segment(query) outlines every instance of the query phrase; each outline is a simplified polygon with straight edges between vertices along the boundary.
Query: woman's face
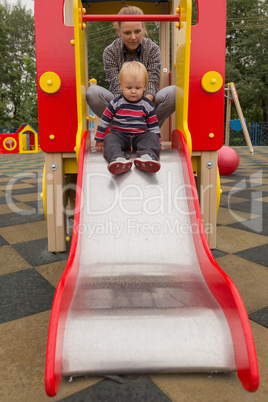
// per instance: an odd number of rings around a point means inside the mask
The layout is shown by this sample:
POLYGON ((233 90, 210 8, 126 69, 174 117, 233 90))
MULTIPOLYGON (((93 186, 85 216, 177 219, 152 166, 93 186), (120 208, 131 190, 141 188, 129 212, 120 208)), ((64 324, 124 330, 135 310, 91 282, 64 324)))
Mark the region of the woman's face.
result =
POLYGON ((142 22, 136 22, 132 21, 130 22, 122 22, 118 31, 119 36, 121 36, 124 43, 127 49, 130 53, 135 51, 138 47, 141 42, 143 35, 143 27, 142 22))

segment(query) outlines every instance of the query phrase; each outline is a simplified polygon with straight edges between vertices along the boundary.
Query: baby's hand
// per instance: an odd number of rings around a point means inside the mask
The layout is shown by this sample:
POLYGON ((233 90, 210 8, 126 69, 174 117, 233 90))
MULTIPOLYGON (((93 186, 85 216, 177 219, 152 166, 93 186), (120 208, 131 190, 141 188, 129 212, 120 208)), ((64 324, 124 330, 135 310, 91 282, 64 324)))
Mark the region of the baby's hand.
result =
POLYGON ((103 151, 104 147, 104 142, 102 141, 96 141, 93 150, 99 151, 103 151))

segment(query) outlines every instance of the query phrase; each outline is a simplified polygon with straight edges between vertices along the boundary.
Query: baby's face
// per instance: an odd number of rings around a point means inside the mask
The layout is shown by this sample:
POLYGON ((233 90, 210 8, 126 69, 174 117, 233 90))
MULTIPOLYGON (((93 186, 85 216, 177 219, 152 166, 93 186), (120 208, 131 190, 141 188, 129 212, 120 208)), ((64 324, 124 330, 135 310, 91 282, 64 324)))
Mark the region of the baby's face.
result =
POLYGON ((120 83, 123 94, 126 99, 132 102, 135 102, 139 100, 142 96, 146 88, 145 87, 145 80, 142 74, 140 74, 136 76, 135 77, 130 75, 124 74, 123 77, 122 82, 120 83))

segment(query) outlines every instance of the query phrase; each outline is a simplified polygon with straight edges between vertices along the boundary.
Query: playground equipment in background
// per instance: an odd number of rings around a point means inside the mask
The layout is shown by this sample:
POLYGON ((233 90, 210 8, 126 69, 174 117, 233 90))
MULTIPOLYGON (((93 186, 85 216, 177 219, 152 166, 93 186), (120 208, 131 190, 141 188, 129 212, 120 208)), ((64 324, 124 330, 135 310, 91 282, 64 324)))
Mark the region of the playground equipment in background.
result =
POLYGON ((225 140, 225 145, 220 148, 218 152, 218 166, 220 175, 227 175, 231 174, 235 172, 239 165, 239 157, 235 149, 229 147, 230 135, 230 127, 234 130, 238 131, 242 129, 247 144, 251 154, 255 153, 254 152, 251 140, 247 129, 246 122, 240 104, 238 97, 237 91, 234 82, 228 84, 227 91, 226 117, 225 140), (230 120, 231 112, 231 105, 234 101, 239 118, 235 120, 230 120))
POLYGON ((232 121, 230 120, 231 114, 231 105, 234 101, 239 118, 240 123, 239 126, 238 131, 242 128, 245 139, 250 152, 253 155, 254 151, 250 137, 247 128, 245 119, 243 115, 242 109, 240 105, 238 94, 234 83, 232 82, 228 84, 227 88, 227 92, 226 99, 227 97, 226 110, 226 117, 225 140, 225 146, 229 146, 230 134, 230 128, 233 124, 233 129, 235 130, 239 122, 237 121, 232 121))
POLYGON ((91 152, 88 112, 86 104, 86 92, 88 84, 87 63, 86 21, 98 19, 116 21, 122 5, 121 1, 104 2, 93 0, 88 8, 83 8, 80 0, 35 0, 37 80, 40 140, 41 147, 45 153, 45 165, 43 181, 44 207, 47 218, 49 251, 66 251, 66 205, 72 203, 76 189, 73 235, 68 263, 57 287, 53 304, 48 337, 45 382, 47 395, 53 396, 58 392, 62 375, 68 376, 109 373, 156 372, 236 371, 246 391, 256 391, 259 381, 258 366, 253 338, 245 308, 236 288, 216 263, 210 250, 216 246, 216 214, 219 197, 219 186, 217 166, 217 151, 223 146, 226 0, 198 0, 198 24, 191 26, 191 0, 160 1, 155 8, 155 1, 132 2, 144 10, 146 15, 124 16, 124 21, 160 20, 160 41, 162 64, 160 83, 161 88, 171 83, 176 85, 176 109, 171 126, 162 129, 162 139, 166 148, 161 157, 162 169, 151 178, 133 169, 127 176, 115 178, 108 174, 102 154, 91 152), (172 70, 170 78, 170 34, 168 21, 172 21, 172 70), (112 233, 113 225, 122 226, 122 238, 118 238, 112 233), (162 199, 161 211, 157 214, 155 202, 162 199), (137 189, 146 197, 141 200, 137 195, 137 189))
POLYGON ((0 154, 5 154, 26 153, 36 153, 40 152, 40 147, 38 141, 38 135, 36 131, 28 124, 24 122, 15 133, 10 134, 0 133, 0 154))

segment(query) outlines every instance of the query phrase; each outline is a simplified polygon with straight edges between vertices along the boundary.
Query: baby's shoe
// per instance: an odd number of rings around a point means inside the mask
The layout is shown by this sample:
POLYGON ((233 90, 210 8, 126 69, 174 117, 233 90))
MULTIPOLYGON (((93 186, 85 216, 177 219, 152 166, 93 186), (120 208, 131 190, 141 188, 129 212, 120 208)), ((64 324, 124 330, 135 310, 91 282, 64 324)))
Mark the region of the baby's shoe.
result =
POLYGON ((151 173, 155 173, 159 170, 161 166, 159 162, 157 161, 156 157, 152 154, 144 154, 134 160, 135 167, 146 172, 151 173))
POLYGON ((113 158, 115 159, 108 165, 108 170, 113 174, 119 174, 124 173, 130 170, 132 165, 132 162, 122 157, 113 158))

